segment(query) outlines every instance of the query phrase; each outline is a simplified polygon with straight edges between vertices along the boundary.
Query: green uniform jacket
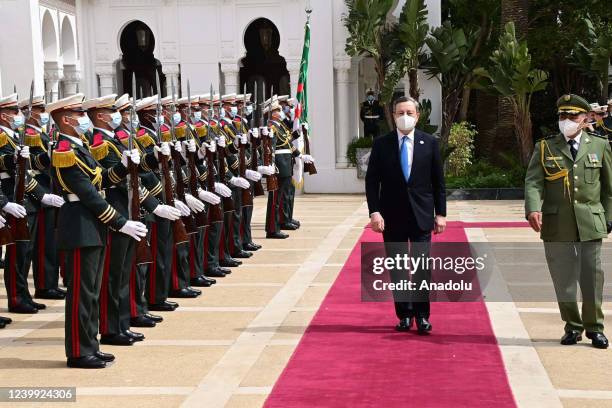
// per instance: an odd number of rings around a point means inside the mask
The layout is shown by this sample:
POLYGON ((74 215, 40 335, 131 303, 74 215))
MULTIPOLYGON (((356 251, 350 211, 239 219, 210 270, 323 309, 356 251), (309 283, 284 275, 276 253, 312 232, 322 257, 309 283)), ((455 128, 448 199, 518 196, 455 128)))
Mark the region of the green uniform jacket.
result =
POLYGON ((576 160, 572 159, 569 147, 563 135, 559 134, 555 136, 538 141, 527 170, 525 182, 525 211, 527 216, 532 212, 541 211, 543 215, 541 235, 542 240, 552 242, 588 241, 607 237, 607 221, 612 221, 612 152, 607 139, 592 135, 583 131, 576 160))

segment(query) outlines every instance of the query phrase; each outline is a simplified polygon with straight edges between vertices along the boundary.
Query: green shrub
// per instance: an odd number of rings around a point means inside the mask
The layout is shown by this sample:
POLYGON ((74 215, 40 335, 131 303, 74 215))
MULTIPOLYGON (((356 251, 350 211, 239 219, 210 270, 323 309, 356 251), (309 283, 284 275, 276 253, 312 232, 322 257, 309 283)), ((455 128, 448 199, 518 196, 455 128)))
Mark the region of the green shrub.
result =
POLYGON ((492 165, 484 160, 480 160, 469 166, 464 174, 460 176, 456 176, 450 175, 446 177, 446 188, 522 188, 524 185, 524 171, 521 166, 520 170, 515 168, 507 169, 503 169, 492 165))
POLYGON ((351 165, 355 166, 357 165, 356 150, 358 148, 371 148, 373 143, 373 139, 368 137, 364 137, 360 138, 354 138, 348 146, 346 155, 347 159, 351 165))
POLYGON ((464 175, 467 170, 468 166, 472 164, 472 160, 474 144, 474 139, 477 134, 477 132, 470 123, 464 121, 460 123, 454 123, 451 128, 448 142, 450 151, 446 163, 446 170, 448 175, 453 176, 459 176, 464 175))

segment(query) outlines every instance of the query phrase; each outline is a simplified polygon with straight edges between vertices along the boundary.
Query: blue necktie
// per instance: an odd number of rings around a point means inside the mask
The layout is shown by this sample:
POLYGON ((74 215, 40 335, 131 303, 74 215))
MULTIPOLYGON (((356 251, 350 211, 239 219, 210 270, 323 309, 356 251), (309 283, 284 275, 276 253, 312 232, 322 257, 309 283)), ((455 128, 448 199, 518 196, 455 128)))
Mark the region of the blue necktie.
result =
POLYGON ((408 182, 410 177, 411 167, 409 161, 408 142, 408 136, 403 136, 402 141, 400 153, 400 159, 402 171, 406 182, 408 182))

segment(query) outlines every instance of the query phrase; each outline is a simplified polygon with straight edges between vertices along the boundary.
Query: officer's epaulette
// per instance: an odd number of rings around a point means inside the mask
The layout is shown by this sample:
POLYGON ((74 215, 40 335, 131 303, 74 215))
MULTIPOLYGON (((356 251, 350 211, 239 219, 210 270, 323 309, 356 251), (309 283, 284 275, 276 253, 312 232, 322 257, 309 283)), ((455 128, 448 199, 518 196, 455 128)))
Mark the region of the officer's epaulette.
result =
POLYGON ((608 136, 607 135, 603 135, 595 132, 591 132, 587 131, 586 133, 590 136, 601 138, 607 140, 608 140, 608 136))
POLYGON ((73 166, 76 164, 76 155, 70 145, 70 141, 62 140, 58 144, 57 148, 53 152, 53 166, 57 168, 65 168, 73 166))
POLYGON ((182 139, 185 137, 187 130, 187 126, 185 122, 183 121, 181 121, 175 128, 175 135, 177 139, 182 139))
POLYGON ((93 143, 90 147, 90 151, 95 159, 99 161, 105 158, 108 154, 109 150, 107 141, 105 141, 103 135, 100 133, 95 133, 93 139, 93 143))
POLYGON ((31 147, 44 147, 42 143, 41 136, 39 132, 32 128, 28 127, 26 127, 24 141, 25 145, 31 147))
POLYGON ((172 138, 171 135, 171 128, 164 124, 160 127, 160 134, 159 136, 161 141, 164 142, 170 142, 172 138))
POLYGON ((8 137, 9 137, 6 132, 4 132, 1 128, 0 130, 0 147, 1 147, 5 146, 8 142, 8 137))
POLYGON ((129 139, 129 133, 124 130, 119 130, 119 131, 115 133, 116 137, 123 145, 127 147, 129 139))
POLYGON ((203 122, 199 122, 195 124, 195 130, 196 134, 200 137, 204 137, 207 136, 207 126, 205 126, 203 122))
POLYGON ((141 128, 137 133, 136 138, 139 143, 145 148, 154 144, 156 143, 153 139, 146 130, 147 129, 141 128))

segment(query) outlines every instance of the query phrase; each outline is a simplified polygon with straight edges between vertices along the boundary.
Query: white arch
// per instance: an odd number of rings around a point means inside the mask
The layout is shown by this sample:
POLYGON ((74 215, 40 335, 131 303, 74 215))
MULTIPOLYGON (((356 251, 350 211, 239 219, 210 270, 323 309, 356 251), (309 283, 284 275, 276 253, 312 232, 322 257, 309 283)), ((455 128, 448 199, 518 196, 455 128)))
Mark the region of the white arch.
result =
POLYGON ((54 22, 50 12, 46 10, 43 15, 42 22, 42 38, 43 52, 45 61, 57 61, 58 57, 58 46, 57 35, 54 22))
POLYGON ((76 63, 77 58, 76 53, 76 47, 73 28, 70 20, 68 16, 64 16, 61 26, 61 45, 63 61, 66 64, 72 64, 76 63))

